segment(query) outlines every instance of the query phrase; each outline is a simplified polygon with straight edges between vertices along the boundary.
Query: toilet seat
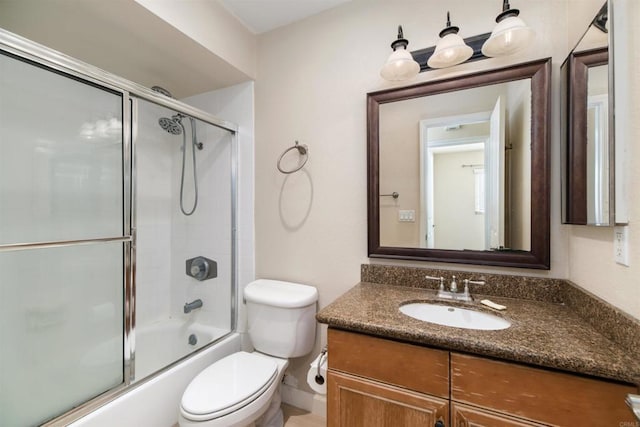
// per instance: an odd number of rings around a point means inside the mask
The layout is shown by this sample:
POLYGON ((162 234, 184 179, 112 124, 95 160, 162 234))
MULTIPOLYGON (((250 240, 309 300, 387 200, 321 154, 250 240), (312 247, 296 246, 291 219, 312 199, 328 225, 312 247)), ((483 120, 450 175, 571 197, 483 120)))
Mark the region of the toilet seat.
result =
POLYGON ((278 364, 272 359, 257 354, 244 352, 237 352, 226 357, 211 365, 195 377, 184 392, 181 403, 181 414, 186 418, 193 421, 204 421, 218 418, 233 412, 247 405, 256 399, 270 387, 278 376, 278 364))

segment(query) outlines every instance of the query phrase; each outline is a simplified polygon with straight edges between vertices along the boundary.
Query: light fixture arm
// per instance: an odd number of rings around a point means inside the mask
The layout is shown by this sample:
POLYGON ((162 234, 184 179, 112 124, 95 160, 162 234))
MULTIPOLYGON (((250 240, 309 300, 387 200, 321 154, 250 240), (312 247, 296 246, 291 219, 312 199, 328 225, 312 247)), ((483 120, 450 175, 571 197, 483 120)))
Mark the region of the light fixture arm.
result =
POLYGON ((446 27, 439 33, 439 37, 442 38, 448 34, 457 34, 459 31, 459 27, 451 25, 450 14, 449 10, 448 12, 447 10, 447 18, 446 27))
POLYGON ((499 22, 511 16, 518 16, 520 12, 519 9, 511 9, 509 2, 509 0, 503 0, 503 4, 502 11, 500 14, 499 13, 494 21, 499 22))
POLYGON ((403 47, 405 50, 410 42, 408 40, 404 38, 402 26, 400 24, 398 27, 398 33, 397 38, 396 40, 392 42, 391 47, 394 51, 398 49, 396 48, 403 47))

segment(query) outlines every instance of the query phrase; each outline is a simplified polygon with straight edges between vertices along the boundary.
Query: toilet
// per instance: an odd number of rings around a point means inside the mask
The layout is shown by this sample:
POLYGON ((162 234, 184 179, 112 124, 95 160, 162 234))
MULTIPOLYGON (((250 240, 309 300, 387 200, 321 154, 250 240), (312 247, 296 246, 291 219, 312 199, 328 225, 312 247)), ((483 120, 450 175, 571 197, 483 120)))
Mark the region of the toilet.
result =
POLYGON ((262 279, 248 284, 244 291, 248 320, 248 334, 255 349, 252 353, 241 351, 230 355, 209 366, 194 378, 183 393, 179 413, 179 427, 242 427, 254 425, 258 427, 282 427, 283 420, 279 387, 290 358, 303 356, 311 352, 315 341, 317 291, 315 287, 294 283, 262 279))

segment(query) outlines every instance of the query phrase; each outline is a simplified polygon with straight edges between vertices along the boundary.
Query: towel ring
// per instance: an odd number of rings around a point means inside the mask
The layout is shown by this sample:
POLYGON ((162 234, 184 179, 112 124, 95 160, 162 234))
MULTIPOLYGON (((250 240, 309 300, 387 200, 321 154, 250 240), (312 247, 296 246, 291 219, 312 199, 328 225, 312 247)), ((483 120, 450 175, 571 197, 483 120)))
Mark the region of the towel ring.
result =
POLYGON ((277 162, 277 167, 280 172, 284 174, 290 174, 299 171, 305 165, 309 158, 307 145, 300 145, 296 139, 294 146, 290 147, 283 152, 280 156, 277 162), (296 168, 292 170, 284 170, 281 166, 281 162, 284 156, 290 151, 296 149, 301 156, 305 156, 304 160, 302 164, 296 168))

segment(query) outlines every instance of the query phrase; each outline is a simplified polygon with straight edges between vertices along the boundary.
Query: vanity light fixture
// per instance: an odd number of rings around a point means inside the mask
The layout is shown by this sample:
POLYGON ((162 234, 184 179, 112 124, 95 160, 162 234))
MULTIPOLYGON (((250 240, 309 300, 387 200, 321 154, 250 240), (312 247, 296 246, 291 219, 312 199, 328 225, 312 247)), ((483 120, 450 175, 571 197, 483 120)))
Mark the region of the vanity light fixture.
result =
POLYGON ((427 65, 431 68, 444 68, 453 66, 467 61, 473 54, 473 49, 467 45, 460 35, 458 35, 459 27, 451 25, 449 11, 447 11, 447 18, 446 27, 439 34, 440 39, 437 44, 434 52, 427 61, 427 65))
POLYGON ((393 51, 386 62, 381 69, 380 74, 384 79, 391 81, 398 81, 407 80, 415 77, 420 72, 420 66, 413 58, 410 52, 406 49, 409 42, 403 35, 402 26, 398 26, 398 38, 391 45, 393 51))
POLYGON ((511 8, 508 0, 503 0, 502 12, 496 17, 496 25, 491 33, 485 33, 463 39, 458 35, 459 27, 451 25, 449 12, 447 12, 447 20, 446 27, 439 34, 440 38, 437 45, 411 52, 407 51, 408 40, 404 39, 402 27, 398 26, 398 38, 391 45, 393 52, 380 71, 380 75, 385 79, 391 81, 401 81, 413 78, 420 72, 432 69, 452 67, 459 64, 493 57, 506 56, 517 52, 528 46, 533 40, 535 33, 519 16, 520 10, 511 8))
POLYGON ((489 57, 495 57, 509 55, 514 53, 529 45, 534 36, 534 31, 529 27, 525 23, 519 16, 519 10, 510 8, 509 0, 503 0, 503 10, 496 18, 497 25, 494 28, 489 38, 482 46, 482 55, 489 57))

